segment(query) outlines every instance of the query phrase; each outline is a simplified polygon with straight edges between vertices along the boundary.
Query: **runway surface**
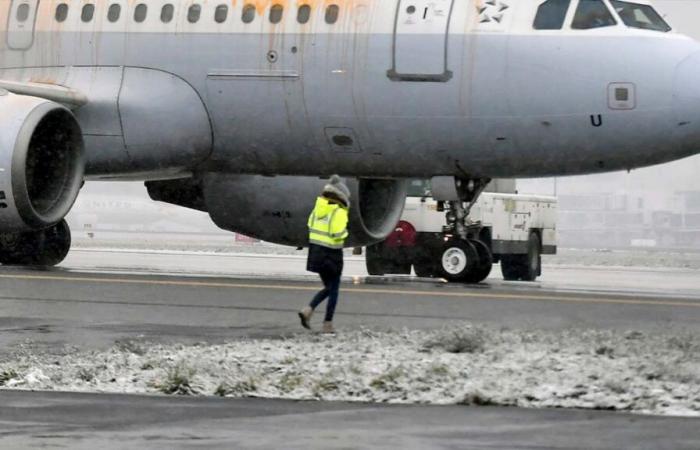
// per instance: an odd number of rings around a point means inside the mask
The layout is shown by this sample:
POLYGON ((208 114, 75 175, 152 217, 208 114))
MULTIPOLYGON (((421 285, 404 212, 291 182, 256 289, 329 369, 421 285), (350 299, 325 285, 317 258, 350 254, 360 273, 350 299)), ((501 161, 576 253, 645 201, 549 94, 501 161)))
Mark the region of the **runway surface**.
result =
POLYGON ((697 419, 670 418, 628 415, 599 411, 537 410, 510 408, 446 406, 395 406, 316 402, 300 402, 246 399, 187 398, 77 394, 0 392, 0 445, 4 449, 23 449, 29 446, 80 449, 124 449, 147 448, 168 449, 215 448, 238 449, 454 449, 574 449, 697 450, 700 445, 697 419))
MULTIPOLYGON (((112 448, 133 447, 147 441, 149 447, 204 446, 280 447, 268 432, 273 429, 290 429, 289 448, 318 444, 316 448, 362 448, 374 443, 387 448, 405 444, 407 448, 432 446, 458 447, 531 448, 700 448, 697 419, 649 418, 606 413, 466 408, 394 408, 362 407, 326 403, 306 404, 204 399, 181 400, 172 398, 0 392, 0 402, 12 408, 0 408, 0 439, 18 447, 42 444, 112 448), (183 407, 188 421, 161 419, 155 411, 183 407), (102 423, 89 412, 107 408, 121 421, 102 423), (153 421, 143 421, 131 413, 144 409, 153 411, 153 421), (54 413, 38 420, 34 411, 44 404, 54 413), (392 418, 391 426, 383 426, 385 414, 392 418), (369 434, 360 438, 362 427, 369 427, 369 434)), ((110 251, 75 250, 60 268, 46 271, 0 268, 0 356, 30 340, 38 351, 61 353, 67 344, 82 349, 103 349, 124 338, 160 342, 224 342, 245 337, 275 337, 300 331, 295 313, 319 287, 314 277, 304 273, 304 256, 224 255, 175 252, 110 251)), ((546 266, 541 283, 510 283, 499 280, 498 273, 479 286, 448 285, 441 282, 408 278, 367 278, 360 258, 349 259, 337 319, 339 330, 362 327, 428 329, 455 323, 470 322, 487 326, 547 329, 578 328, 683 331, 700 329, 700 277, 697 271, 558 267, 546 266)))

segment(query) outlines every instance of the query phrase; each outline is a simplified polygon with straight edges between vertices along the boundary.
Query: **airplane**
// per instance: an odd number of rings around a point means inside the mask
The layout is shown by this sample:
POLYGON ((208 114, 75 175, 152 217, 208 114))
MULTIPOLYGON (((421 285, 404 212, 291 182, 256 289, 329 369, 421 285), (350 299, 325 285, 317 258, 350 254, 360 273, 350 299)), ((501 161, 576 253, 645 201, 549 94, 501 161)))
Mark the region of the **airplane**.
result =
POLYGON ((306 219, 325 177, 337 172, 348 179, 353 195, 348 246, 366 245, 388 236, 401 216, 409 178, 432 179, 433 194, 456 205, 472 204, 490 178, 559 176, 634 169, 700 153, 700 43, 674 31, 647 0, 0 0, 0 264, 51 265, 59 264, 70 250, 70 231, 64 220, 85 180, 143 180, 152 199, 207 212, 218 227, 284 245, 304 246, 307 242, 306 219))

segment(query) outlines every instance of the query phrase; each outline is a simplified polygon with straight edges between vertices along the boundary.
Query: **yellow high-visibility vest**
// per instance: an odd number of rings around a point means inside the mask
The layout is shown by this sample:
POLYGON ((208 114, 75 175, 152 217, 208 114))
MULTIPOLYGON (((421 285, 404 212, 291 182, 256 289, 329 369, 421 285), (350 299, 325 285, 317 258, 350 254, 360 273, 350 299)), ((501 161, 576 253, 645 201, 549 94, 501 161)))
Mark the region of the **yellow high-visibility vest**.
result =
POLYGON ((345 240, 349 234, 347 229, 348 219, 348 210, 341 205, 329 202, 325 197, 319 197, 316 202, 315 208, 311 213, 308 220, 309 236, 309 242, 315 244, 334 249, 343 249, 345 240))

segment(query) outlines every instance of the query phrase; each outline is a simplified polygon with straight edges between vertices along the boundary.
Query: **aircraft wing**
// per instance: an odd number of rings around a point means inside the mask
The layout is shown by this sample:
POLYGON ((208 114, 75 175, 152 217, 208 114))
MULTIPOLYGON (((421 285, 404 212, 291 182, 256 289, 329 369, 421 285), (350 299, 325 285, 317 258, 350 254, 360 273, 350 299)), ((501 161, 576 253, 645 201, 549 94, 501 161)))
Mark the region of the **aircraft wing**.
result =
POLYGON ((78 91, 59 85, 43 83, 9 81, 0 79, 0 88, 15 94, 37 97, 63 104, 71 109, 76 109, 87 104, 88 100, 84 94, 78 91))

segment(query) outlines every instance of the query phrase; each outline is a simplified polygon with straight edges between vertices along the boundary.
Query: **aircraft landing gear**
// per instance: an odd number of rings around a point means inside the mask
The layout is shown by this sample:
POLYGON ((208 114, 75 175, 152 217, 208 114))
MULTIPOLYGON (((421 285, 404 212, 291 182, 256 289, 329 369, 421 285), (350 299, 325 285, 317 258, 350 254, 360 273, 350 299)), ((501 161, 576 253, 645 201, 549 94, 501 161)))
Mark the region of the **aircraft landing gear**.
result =
POLYGON ((446 242, 442 248, 439 260, 439 271, 441 276, 451 282, 455 282, 478 283, 487 278, 491 271, 493 262, 491 252, 487 245, 481 241, 476 239, 472 239, 452 238, 446 242))
POLYGON ((0 234, 0 264, 7 265, 42 266, 55 266, 64 260, 70 250, 71 242, 71 236, 70 229, 65 220, 61 220, 59 223, 49 228, 37 231, 0 234))
POLYGON ((440 255, 440 274, 449 281, 457 281, 469 283, 478 283, 486 279, 492 270, 493 258, 489 245, 480 240, 480 234, 482 227, 480 223, 471 223, 468 218, 470 211, 490 181, 489 179, 455 179, 455 195, 445 202, 447 209, 446 217, 447 223, 446 232, 452 236, 443 246, 440 255))

